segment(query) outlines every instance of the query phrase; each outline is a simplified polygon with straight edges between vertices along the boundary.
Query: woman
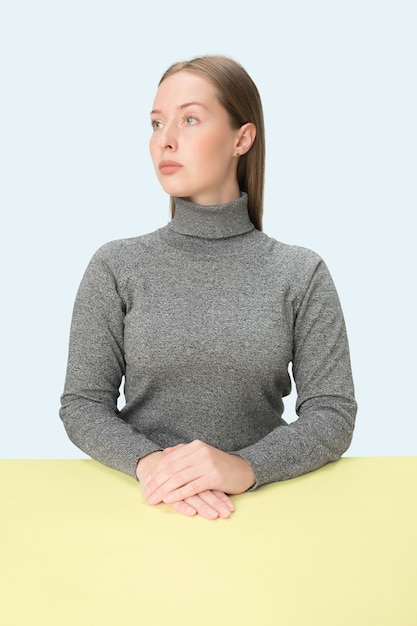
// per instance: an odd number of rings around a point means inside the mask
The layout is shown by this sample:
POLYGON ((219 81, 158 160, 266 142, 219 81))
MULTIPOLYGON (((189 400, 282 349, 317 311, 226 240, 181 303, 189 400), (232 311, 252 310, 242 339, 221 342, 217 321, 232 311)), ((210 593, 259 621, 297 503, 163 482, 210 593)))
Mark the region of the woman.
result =
POLYGON ((356 412, 348 346, 342 311, 331 277, 322 259, 311 250, 282 244, 261 232, 264 176, 264 135, 262 106, 256 86, 241 65, 223 56, 206 56, 170 66, 159 83, 151 115, 152 132, 150 150, 157 177, 171 199, 172 221, 156 232, 136 238, 111 242, 96 251, 83 277, 74 306, 67 375, 60 414, 71 440, 91 457, 138 478, 149 504, 164 502, 185 516, 199 514, 208 519, 229 517, 234 508, 230 495, 301 475, 339 458, 350 445, 356 412), (297 420, 289 425, 283 419, 283 397, 290 393, 289 364, 297 387, 297 420), (123 378, 126 404, 119 412, 116 403, 123 378))

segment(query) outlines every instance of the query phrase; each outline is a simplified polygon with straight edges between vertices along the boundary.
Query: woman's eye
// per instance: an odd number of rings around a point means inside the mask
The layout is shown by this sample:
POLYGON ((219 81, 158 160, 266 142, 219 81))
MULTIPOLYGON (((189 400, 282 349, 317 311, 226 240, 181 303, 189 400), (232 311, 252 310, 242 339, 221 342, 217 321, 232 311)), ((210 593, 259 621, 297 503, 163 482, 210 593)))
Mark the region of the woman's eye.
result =
POLYGON ((188 125, 193 125, 197 123, 199 121, 194 116, 190 115, 189 115, 185 117, 185 123, 188 125))
POLYGON ((152 120, 151 123, 151 127, 152 125, 153 130, 157 130, 157 129, 161 128, 162 125, 161 122, 160 122, 156 120, 152 120))

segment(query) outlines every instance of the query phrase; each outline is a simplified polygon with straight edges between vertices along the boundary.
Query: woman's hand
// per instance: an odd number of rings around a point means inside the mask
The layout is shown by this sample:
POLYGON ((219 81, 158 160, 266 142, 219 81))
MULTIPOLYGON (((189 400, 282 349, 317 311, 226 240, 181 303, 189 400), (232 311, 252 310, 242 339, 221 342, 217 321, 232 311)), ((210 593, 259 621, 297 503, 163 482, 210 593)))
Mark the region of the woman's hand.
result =
MULTIPOLYGON (((202 493, 194 495, 184 500, 180 500, 169 504, 172 509, 186 516, 194 516, 198 514, 207 519, 212 520, 219 518, 228 518, 234 510, 234 506, 232 501, 224 492, 208 490, 202 493)), ((136 475, 141 484, 143 484, 145 476, 149 474, 163 456, 164 458, 164 452, 159 451, 150 454, 140 460, 136 469, 136 475)), ((175 448, 171 448, 166 451, 171 451, 175 448)))
POLYGON ((238 494, 244 492, 255 483, 255 476, 249 464, 242 457, 224 452, 200 441, 196 440, 188 444, 181 444, 161 452, 148 471, 142 474, 143 478, 144 495, 150 503, 155 504, 163 501, 171 505, 188 500, 193 497, 207 492, 229 494, 238 494))

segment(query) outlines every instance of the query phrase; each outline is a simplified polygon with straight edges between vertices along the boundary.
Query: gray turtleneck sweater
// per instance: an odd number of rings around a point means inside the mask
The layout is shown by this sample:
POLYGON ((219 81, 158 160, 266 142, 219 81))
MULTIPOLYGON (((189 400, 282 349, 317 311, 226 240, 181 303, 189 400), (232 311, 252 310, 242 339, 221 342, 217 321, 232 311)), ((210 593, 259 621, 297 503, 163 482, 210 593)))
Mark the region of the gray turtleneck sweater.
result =
POLYGON ((293 478, 339 458, 350 445, 356 411, 346 330, 338 297, 327 267, 318 255, 308 249, 286 245, 253 228, 247 213, 246 194, 238 200, 221 206, 199 206, 183 199, 176 199, 175 217, 168 225, 148 235, 107 243, 95 253, 84 275, 75 302, 70 339, 68 367, 60 414, 70 439, 87 454, 105 464, 134 476, 138 460, 148 453, 197 438, 222 450, 240 455, 250 463, 258 485, 293 478), (283 397, 290 393, 290 363, 297 389, 296 420, 288 425, 283 419, 283 397), (125 405, 118 410, 117 403, 122 380, 124 384, 125 405))

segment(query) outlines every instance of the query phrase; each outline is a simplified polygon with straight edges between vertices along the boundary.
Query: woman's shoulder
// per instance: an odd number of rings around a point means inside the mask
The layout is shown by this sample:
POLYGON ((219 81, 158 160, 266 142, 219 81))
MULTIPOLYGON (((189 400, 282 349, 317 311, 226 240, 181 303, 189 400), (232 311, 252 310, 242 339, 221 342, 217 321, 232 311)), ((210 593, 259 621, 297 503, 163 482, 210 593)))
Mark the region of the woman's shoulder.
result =
POLYGON ((322 256, 313 249, 300 245, 285 243, 260 232, 260 240, 268 251, 265 267, 266 271, 265 275, 272 282, 278 283, 294 295, 295 300, 301 301, 308 288, 313 285, 315 289, 329 289, 333 285, 331 275, 328 267, 322 256))
POLYGON ((163 228, 161 228, 155 231, 137 236, 116 239, 108 241, 99 246, 94 253, 93 257, 101 260, 105 262, 111 262, 120 258, 124 260, 127 258, 131 257, 132 253, 136 254, 140 254, 141 251, 145 252, 150 249, 154 249, 155 245, 157 245, 159 239, 159 235, 163 228))
POLYGON ((123 275, 132 271, 141 266, 147 257, 154 256, 159 244, 160 239, 159 234, 162 228, 153 232, 133 237, 121 238, 108 241, 99 246, 92 255, 89 264, 90 271, 110 273, 118 275, 123 275))
POLYGON ((310 269, 314 270, 316 267, 324 262, 320 254, 310 248, 300 245, 283 242, 263 232, 258 232, 258 236, 260 241, 269 253, 271 260, 294 270, 305 270, 310 269))
POLYGON ((150 246, 155 244, 159 237, 159 233, 164 229, 161 228, 152 232, 136 236, 116 239, 105 242, 97 249, 96 254, 103 256, 110 256, 119 254, 130 253, 132 250, 145 249, 150 246))

